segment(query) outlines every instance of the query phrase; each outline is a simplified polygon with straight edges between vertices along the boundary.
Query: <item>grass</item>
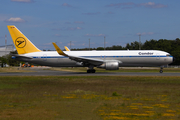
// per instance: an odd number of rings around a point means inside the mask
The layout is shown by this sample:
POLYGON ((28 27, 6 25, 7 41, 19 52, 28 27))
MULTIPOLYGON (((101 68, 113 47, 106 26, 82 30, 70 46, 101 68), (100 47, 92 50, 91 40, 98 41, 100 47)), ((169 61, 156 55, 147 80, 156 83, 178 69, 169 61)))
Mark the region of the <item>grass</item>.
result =
POLYGON ((180 77, 159 77, 155 76, 150 77, 146 77, 110 76, 112 77, 106 76, 69 76, 56 76, 42 77, 44 76, 36 77, 10 77, 8 76, 4 77, 0 76, 0 119, 5 120, 18 120, 29 119, 44 120, 48 119, 52 120, 57 119, 64 120, 78 120, 82 119, 91 120, 93 119, 98 120, 114 120, 112 119, 129 120, 152 120, 156 119, 161 120, 169 120, 171 119, 176 120, 180 119, 180 77))
POLYGON ((0 67, 0 72, 32 72, 34 71, 27 69, 29 68, 16 67, 2 67, 4 68, 0 67))

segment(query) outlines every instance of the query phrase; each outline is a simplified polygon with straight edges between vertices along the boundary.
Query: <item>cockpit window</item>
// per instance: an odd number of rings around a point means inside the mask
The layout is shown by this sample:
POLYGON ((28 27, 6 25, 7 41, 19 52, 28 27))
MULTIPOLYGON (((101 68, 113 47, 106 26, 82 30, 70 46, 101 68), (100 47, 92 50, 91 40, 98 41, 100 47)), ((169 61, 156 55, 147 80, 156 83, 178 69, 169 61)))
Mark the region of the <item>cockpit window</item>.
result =
POLYGON ((166 56, 168 57, 172 55, 168 54, 166 56))

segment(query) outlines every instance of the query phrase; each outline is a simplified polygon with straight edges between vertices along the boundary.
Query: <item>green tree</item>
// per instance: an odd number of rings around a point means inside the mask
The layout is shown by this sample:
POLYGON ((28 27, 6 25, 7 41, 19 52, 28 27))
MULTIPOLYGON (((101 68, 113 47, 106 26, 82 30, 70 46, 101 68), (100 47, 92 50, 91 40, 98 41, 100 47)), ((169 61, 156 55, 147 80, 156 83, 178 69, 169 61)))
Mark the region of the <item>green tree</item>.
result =
POLYGON ((2 68, 4 64, 7 64, 7 59, 3 56, 4 57, 0 57, 1 65, 2 68))

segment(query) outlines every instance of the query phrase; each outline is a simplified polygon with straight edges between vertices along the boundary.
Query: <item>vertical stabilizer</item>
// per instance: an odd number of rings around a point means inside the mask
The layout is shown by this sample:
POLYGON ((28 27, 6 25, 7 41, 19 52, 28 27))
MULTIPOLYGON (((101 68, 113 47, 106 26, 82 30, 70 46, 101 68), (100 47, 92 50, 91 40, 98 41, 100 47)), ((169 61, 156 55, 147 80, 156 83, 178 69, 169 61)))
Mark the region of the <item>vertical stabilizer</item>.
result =
POLYGON ((19 30, 13 25, 9 25, 7 26, 11 36, 14 44, 18 53, 19 54, 23 54, 35 52, 39 52, 42 51, 38 49, 26 36, 22 34, 20 30, 19 30))

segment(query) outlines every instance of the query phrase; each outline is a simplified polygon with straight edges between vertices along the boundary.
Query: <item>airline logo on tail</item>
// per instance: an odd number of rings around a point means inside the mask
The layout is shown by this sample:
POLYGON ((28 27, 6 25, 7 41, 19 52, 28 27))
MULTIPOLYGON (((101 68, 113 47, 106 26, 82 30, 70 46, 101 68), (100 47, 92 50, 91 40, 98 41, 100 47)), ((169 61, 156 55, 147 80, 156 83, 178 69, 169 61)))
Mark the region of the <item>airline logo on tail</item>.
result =
POLYGON ((9 25, 7 26, 13 41, 15 46, 18 53, 19 54, 23 54, 35 52, 40 52, 42 51, 38 49, 25 35, 13 25, 9 25))
POLYGON ((19 48, 24 48, 26 45, 26 40, 22 37, 18 37, 15 42, 15 45, 19 48))

